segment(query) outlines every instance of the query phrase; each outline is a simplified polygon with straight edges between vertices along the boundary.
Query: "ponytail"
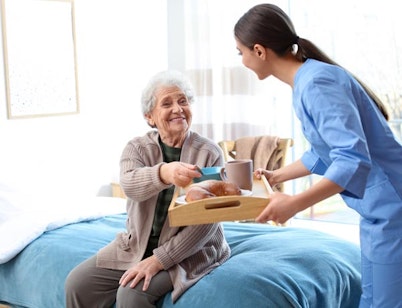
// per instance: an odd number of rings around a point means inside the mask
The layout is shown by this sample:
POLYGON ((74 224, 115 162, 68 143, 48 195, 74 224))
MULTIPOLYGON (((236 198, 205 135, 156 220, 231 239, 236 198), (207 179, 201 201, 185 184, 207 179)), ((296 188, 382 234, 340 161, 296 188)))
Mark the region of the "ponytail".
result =
MULTIPOLYGON (((297 35, 292 22, 287 14, 277 6, 272 4, 261 4, 253 7, 239 19, 234 28, 235 37, 246 46, 252 50, 257 43, 272 50, 279 56, 283 56, 291 52, 301 63, 309 58, 341 67, 329 57, 314 44, 307 39, 301 38, 297 35)), ((387 121, 389 116, 385 106, 372 90, 352 74, 352 75, 360 84, 377 106, 387 121)))
MULTIPOLYGON (((298 37, 298 48, 295 57, 300 61, 304 62, 308 58, 314 59, 319 61, 338 66, 344 68, 338 64, 329 57, 321 50, 314 44, 309 40, 298 37)), ((352 75, 358 82, 369 96, 374 102, 384 117, 388 121, 389 119, 389 114, 386 109, 385 105, 383 103, 373 91, 363 82, 354 75, 352 75)))

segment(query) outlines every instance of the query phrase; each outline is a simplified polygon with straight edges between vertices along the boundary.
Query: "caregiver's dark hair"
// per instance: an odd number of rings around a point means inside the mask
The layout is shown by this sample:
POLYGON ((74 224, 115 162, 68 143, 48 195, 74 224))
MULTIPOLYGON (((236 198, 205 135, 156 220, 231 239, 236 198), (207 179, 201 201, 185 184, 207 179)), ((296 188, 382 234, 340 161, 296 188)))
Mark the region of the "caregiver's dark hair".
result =
MULTIPOLYGON (((293 51, 294 55, 298 60, 303 62, 308 58, 315 59, 327 63, 340 66, 309 40, 299 37, 296 32, 292 22, 287 14, 280 8, 272 4, 261 4, 253 7, 248 11, 239 19, 234 28, 234 34, 236 39, 251 50, 253 50, 255 44, 259 44, 274 51, 279 56, 284 56, 293 51), (293 47, 297 44, 297 48, 293 47)), ((381 101, 367 85, 354 76, 375 103, 387 121, 389 116, 384 105, 381 101)))

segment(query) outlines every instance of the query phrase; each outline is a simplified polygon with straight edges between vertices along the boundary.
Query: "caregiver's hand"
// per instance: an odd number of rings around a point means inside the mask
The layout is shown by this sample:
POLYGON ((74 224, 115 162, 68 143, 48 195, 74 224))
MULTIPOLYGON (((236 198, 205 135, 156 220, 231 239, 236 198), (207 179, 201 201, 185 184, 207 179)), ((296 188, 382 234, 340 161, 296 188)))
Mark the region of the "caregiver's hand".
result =
POLYGON ((293 196, 278 192, 274 192, 273 194, 269 195, 268 200, 269 198, 269 203, 256 219, 257 222, 264 223, 268 221, 272 221, 278 224, 282 224, 294 216, 294 215, 301 210, 297 206, 293 200, 294 200, 293 196))
POLYGON ((273 187, 277 184, 279 184, 274 181, 273 175, 273 171, 267 170, 260 168, 259 168, 254 171, 254 175, 257 179, 261 179, 262 177, 262 175, 264 175, 268 181, 271 187, 273 187))

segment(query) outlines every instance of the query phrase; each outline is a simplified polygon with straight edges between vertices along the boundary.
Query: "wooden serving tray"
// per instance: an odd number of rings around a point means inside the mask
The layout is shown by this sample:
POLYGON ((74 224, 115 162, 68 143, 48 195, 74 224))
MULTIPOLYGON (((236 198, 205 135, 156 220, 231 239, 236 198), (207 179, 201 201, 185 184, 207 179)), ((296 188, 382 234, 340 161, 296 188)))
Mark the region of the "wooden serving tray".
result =
POLYGON ((168 210, 168 214, 170 226, 180 226, 212 223, 224 221, 230 221, 250 219, 256 218, 266 206, 269 201, 267 197, 272 193, 272 190, 264 176, 261 180, 254 178, 253 184, 252 195, 248 196, 229 196, 209 198, 183 204, 177 204, 176 199, 186 192, 183 188, 176 187, 172 200, 168 210))

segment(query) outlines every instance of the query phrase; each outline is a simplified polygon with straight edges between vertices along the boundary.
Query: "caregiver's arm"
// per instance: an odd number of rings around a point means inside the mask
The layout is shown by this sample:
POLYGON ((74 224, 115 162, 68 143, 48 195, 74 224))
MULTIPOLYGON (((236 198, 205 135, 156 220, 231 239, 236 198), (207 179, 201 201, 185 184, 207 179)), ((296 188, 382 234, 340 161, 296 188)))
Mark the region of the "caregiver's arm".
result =
POLYGON ((275 192, 269 196, 270 201, 266 207, 256 219, 257 222, 273 221, 277 223, 284 223, 289 219, 299 212, 304 210, 313 205, 338 193, 342 192, 344 189, 335 183, 323 177, 322 179, 305 191, 292 196, 279 192, 275 192))
POLYGON ((265 175, 272 187, 277 184, 282 183, 286 181, 298 178, 312 174, 304 165, 300 159, 284 167, 277 169, 273 171, 268 170, 258 169, 255 172, 255 177, 260 178, 262 173, 265 175))

